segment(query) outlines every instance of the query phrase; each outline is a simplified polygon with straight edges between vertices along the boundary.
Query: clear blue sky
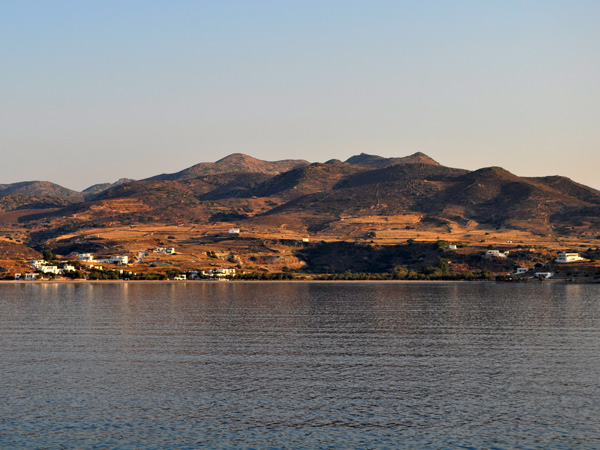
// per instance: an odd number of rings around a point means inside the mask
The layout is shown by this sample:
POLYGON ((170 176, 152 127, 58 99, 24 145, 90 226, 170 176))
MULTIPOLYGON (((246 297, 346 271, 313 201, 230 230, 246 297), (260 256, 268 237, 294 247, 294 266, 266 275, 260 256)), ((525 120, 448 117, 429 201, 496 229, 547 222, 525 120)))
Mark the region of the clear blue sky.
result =
POLYGON ((451 1, 175 1, 92 0, 62 1, 3 0, 0 4, 0 183, 39 179, 52 181, 77 190, 99 182, 114 181, 120 177, 143 178, 160 173, 177 171, 199 162, 214 161, 236 151, 266 160, 301 158, 316 161, 347 158, 361 152, 400 157, 421 150, 445 165, 470 169, 497 165, 521 176, 563 175, 600 189, 600 1, 451 1))

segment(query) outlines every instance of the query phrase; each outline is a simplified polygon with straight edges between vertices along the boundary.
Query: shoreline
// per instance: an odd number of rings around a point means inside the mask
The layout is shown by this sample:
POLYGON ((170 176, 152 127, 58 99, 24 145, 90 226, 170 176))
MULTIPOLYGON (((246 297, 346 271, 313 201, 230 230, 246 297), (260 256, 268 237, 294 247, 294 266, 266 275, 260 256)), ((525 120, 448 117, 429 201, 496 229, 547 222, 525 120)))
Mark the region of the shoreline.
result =
POLYGON ((585 281, 561 279, 526 282, 515 282, 511 283, 492 280, 316 280, 312 279, 298 280, 231 280, 225 281, 203 280, 111 280, 62 279, 58 280, 37 280, 33 281, 19 280, 0 280, 0 285, 36 285, 59 284, 170 284, 215 284, 222 284, 237 283, 250 284, 275 283, 345 283, 368 283, 391 284, 432 284, 485 283, 518 284, 571 284, 600 284, 600 281, 585 281))

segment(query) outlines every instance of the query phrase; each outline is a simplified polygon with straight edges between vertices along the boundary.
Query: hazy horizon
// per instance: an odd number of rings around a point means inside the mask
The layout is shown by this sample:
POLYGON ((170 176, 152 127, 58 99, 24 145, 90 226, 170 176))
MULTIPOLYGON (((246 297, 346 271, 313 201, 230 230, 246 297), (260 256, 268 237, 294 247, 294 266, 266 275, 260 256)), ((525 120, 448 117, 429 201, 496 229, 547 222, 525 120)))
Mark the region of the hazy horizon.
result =
POLYGON ((0 147, 4 156, 0 171, 0 184, 37 180, 50 181, 75 190, 123 178, 141 179, 162 173, 176 172, 201 162, 213 162, 235 152, 265 160, 304 159, 313 162, 348 158, 361 152, 393 158, 421 151, 444 165, 472 170, 497 165, 519 176, 561 175, 600 190, 600 156, 600 88, 597 82, 600 76, 600 3, 592 1, 546 1, 485 3, 473 1, 415 3, 384 1, 369 5, 356 1, 250 2, 120 2, 82 3, 62 0, 49 3, 8 1, 0 4, 1 71, 0 147))

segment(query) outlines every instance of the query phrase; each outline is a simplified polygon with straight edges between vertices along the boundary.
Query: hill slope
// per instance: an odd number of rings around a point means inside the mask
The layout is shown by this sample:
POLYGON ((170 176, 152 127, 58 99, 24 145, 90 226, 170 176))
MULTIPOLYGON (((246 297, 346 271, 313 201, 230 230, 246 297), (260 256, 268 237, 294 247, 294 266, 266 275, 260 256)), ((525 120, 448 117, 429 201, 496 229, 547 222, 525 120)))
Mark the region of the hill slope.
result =
MULTIPOLYGON (((347 239, 347 220, 369 229, 367 223, 383 222, 394 216, 407 221, 393 229, 441 229, 445 223, 448 233, 452 227, 484 230, 511 229, 546 236, 589 234, 600 228, 600 192, 562 177, 522 178, 496 166, 472 171, 442 166, 421 153, 400 158, 384 158, 372 155, 357 155, 344 163, 336 160, 311 164, 301 160, 266 162, 238 154, 213 163, 203 163, 173 174, 119 184, 81 201, 81 197, 35 196, 20 194, 4 195, 0 210, 31 209, 48 210, 19 218, 30 229, 43 229, 45 237, 85 228, 157 223, 207 225, 234 223, 252 225, 261 230, 268 226, 320 231, 334 222, 331 233, 340 239, 347 239)), ((12 188, 27 190, 46 186, 46 192, 60 192, 60 186, 38 182, 34 187, 27 183, 12 188)))
POLYGON ((201 176, 235 172, 249 172, 275 175, 292 169, 298 167, 304 166, 310 164, 306 161, 302 160, 284 160, 271 162, 267 161, 263 161, 246 155, 237 153, 228 156, 214 163, 210 162, 200 163, 176 173, 170 174, 162 174, 148 178, 147 180, 182 180, 200 177, 201 176))
POLYGON ((396 165, 405 164, 417 164, 440 165, 437 162, 425 154, 420 152, 404 157, 398 157, 386 158, 376 155, 371 155, 363 153, 349 158, 345 163, 356 165, 375 168, 383 168, 396 165))
POLYGON ((451 220, 464 222, 473 221, 494 228, 502 226, 548 234, 553 228, 585 224, 591 227, 600 226, 600 216, 593 217, 600 203, 600 192, 562 179, 556 189, 551 182, 543 182, 517 176, 497 167, 486 168, 471 172, 439 166, 425 166, 421 164, 405 164, 350 175, 335 185, 330 191, 311 194, 299 197, 272 210, 269 214, 303 215, 311 223, 336 220, 343 216, 381 216, 414 213, 442 220, 451 220))
POLYGON ((86 200, 90 200, 96 196, 108 190, 121 185, 135 181, 136 180, 126 178, 122 178, 113 183, 102 183, 93 185, 83 190, 82 193, 86 200))
POLYGON ((36 196, 47 196, 64 197, 79 198, 84 199, 81 193, 47 181, 28 181, 26 182, 21 182, 9 184, 4 184, 0 185, 0 195, 13 194, 22 194, 36 196))

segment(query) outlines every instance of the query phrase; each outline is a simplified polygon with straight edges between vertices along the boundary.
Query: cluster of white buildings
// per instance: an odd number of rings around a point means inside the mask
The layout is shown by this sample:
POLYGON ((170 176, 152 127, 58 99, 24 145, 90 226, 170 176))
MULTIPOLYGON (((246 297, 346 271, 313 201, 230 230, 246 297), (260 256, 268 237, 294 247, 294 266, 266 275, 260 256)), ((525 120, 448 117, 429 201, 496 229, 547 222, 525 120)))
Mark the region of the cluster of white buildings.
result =
POLYGON ((50 264, 44 260, 30 260, 29 266, 34 269, 35 273, 27 273, 23 276, 20 272, 15 274, 15 280, 23 279, 22 278, 29 281, 37 279, 38 274, 43 274, 62 275, 67 272, 73 272, 77 269, 72 265, 68 264, 64 264, 60 267, 55 265, 50 264))
POLYGON ((193 280, 197 280, 202 278, 223 279, 229 276, 233 276, 237 273, 235 268, 219 268, 217 269, 212 269, 205 271, 192 271, 185 274, 180 274, 172 279, 179 281, 193 280))
MULTIPOLYGON (((92 263, 92 262, 113 264, 122 265, 126 265, 130 262, 128 256, 116 255, 110 256, 110 259, 100 259, 96 260, 90 253, 81 253, 77 255, 79 261, 92 263)), ((90 264, 91 267, 95 267, 94 266, 90 264)))
POLYGON ((207 271, 202 271, 201 273, 203 277, 208 278, 223 278, 229 276, 233 276, 237 273, 235 268, 220 268, 218 269, 211 269, 207 271))
MULTIPOLYGON (((555 261, 557 263, 570 263, 582 261, 585 259, 580 257, 578 253, 572 252, 574 253, 559 253, 555 261)), ((546 279, 550 278, 554 276, 554 272, 545 271, 547 272, 536 272, 529 278, 541 278, 546 279)), ((514 273, 509 275, 525 275, 530 269, 523 267, 518 267, 514 273)))
MULTIPOLYGON (((571 263, 575 262, 584 261, 584 259, 578 253, 572 252, 574 253, 559 253, 555 261, 557 263, 571 263)), ((485 258, 505 258, 509 255, 509 251, 503 252, 496 250, 488 250, 485 254, 485 258)), ((528 269, 524 268, 518 268, 516 274, 525 273, 528 269), (525 272, 518 272, 522 270, 525 272)))

